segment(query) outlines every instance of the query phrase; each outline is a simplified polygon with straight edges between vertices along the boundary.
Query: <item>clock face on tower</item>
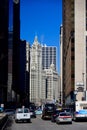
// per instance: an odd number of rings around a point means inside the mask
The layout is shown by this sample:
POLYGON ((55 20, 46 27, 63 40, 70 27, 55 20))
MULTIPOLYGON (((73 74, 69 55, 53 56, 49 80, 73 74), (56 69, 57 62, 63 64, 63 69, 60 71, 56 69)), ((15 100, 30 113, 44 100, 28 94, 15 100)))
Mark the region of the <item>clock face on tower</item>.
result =
POLYGON ((19 3, 19 0, 13 0, 14 3, 17 4, 19 3))

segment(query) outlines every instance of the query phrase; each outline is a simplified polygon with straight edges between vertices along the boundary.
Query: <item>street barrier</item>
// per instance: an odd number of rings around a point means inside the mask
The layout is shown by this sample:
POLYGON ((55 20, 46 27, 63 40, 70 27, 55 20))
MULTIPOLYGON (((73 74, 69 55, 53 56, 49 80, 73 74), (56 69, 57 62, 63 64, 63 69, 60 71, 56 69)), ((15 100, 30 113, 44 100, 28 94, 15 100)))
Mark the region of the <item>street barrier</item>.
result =
POLYGON ((3 130, 5 124, 8 118, 9 117, 5 114, 4 113, 0 113, 0 130, 3 130))

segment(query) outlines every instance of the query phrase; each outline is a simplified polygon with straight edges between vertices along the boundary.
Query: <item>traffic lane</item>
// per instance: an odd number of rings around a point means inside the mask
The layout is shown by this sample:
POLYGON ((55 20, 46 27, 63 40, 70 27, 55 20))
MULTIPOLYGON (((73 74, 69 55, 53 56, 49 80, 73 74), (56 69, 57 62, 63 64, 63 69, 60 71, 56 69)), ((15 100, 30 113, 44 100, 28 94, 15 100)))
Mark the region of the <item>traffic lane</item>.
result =
POLYGON ((86 130, 87 128, 87 122, 74 122, 71 124, 61 124, 59 125, 55 123, 53 123, 49 120, 42 120, 40 116, 36 116, 38 117, 33 119, 32 118, 31 123, 25 123, 27 122, 21 123, 23 122, 19 123, 15 123, 15 121, 13 117, 12 120, 14 120, 10 122, 12 122, 11 126, 8 126, 7 124, 7 128, 4 130, 54 130, 52 129, 59 130, 75 130, 73 129, 80 130, 86 130))

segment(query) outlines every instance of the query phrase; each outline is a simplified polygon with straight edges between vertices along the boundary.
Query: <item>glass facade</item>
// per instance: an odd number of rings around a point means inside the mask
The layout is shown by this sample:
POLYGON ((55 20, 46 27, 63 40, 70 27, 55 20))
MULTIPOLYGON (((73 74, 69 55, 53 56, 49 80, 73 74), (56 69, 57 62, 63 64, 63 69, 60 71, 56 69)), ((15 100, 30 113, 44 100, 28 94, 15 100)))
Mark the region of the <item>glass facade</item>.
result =
POLYGON ((42 47, 42 69, 48 69, 52 63, 55 65, 55 70, 56 68, 56 58, 57 48, 55 47, 42 47))
POLYGON ((11 0, 9 0, 9 31, 13 31, 13 1, 11 0))
POLYGON ((12 54, 13 44, 13 1, 11 0, 9 0, 9 19, 8 32, 8 73, 11 73, 12 75, 12 56, 13 52, 12 54))
POLYGON ((4 103, 6 100, 7 85, 8 75, 8 1, 6 0, 0 0, 0 103, 4 103))

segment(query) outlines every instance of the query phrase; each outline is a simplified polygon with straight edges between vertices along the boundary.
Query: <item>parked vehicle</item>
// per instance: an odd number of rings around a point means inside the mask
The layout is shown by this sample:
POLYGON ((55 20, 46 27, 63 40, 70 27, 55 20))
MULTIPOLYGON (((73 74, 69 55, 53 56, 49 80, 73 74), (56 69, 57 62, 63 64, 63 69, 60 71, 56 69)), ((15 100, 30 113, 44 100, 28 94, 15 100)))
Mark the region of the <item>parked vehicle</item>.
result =
POLYGON ((41 115, 42 113, 42 109, 39 109, 35 110, 36 115, 41 115))
POLYGON ((4 108, 0 107, 0 113, 4 112, 4 108))
POLYGON ((15 121, 16 123, 20 121, 24 121, 31 122, 31 114, 28 108, 20 108, 16 109, 15 117, 15 121))
POLYGON ((59 124, 60 123, 68 123, 72 124, 72 115, 68 112, 60 112, 58 117, 57 115, 56 122, 57 123, 59 124))
POLYGON ((4 112, 6 114, 9 116, 11 116, 15 114, 15 109, 5 109, 4 112))
POLYGON ((36 112, 35 114, 36 107, 34 103, 30 103, 29 105, 29 109, 31 113, 31 118, 36 118, 36 112))
POLYGON ((42 119, 47 119, 45 118, 50 119, 51 119, 51 116, 54 111, 55 109, 56 111, 56 105, 53 103, 46 103, 43 108, 42 115, 42 119))
POLYGON ((77 121, 79 119, 87 119, 87 101, 76 101, 75 106, 75 110, 73 118, 73 120, 77 121))
POLYGON ((34 109, 30 109, 31 117, 32 118, 36 118, 36 114, 34 109))

